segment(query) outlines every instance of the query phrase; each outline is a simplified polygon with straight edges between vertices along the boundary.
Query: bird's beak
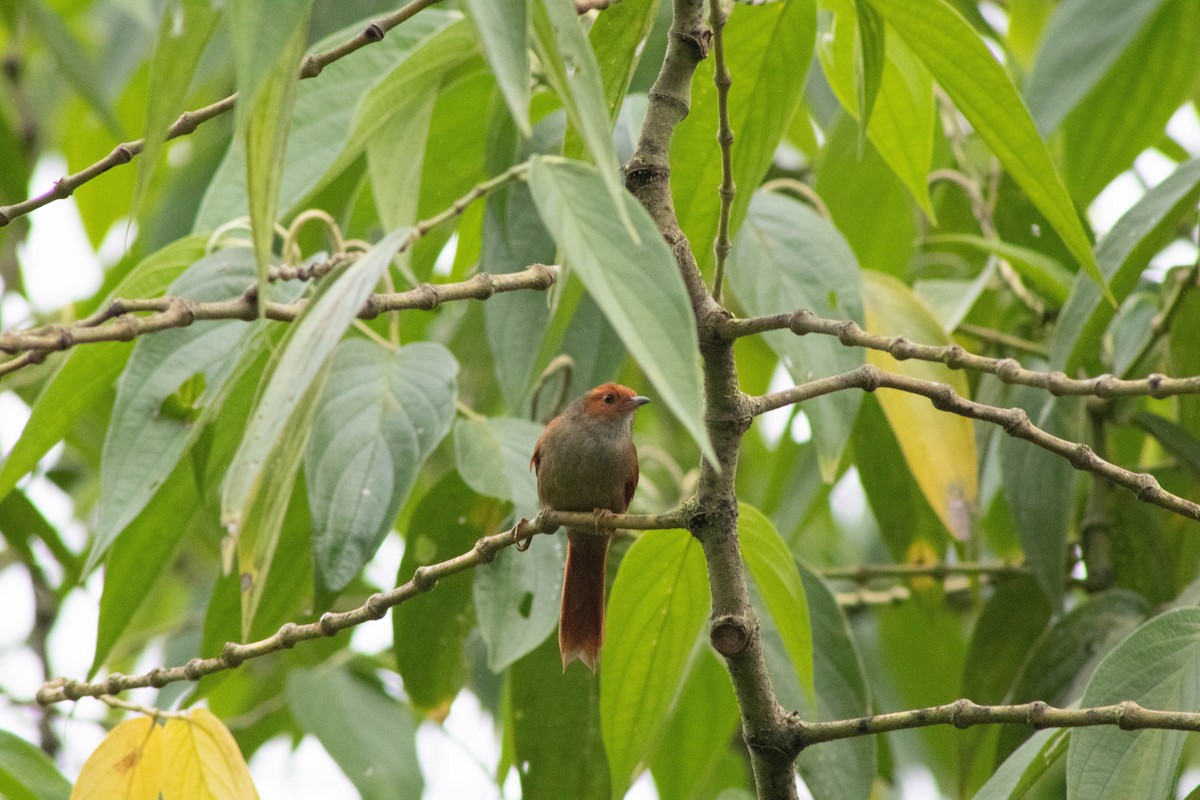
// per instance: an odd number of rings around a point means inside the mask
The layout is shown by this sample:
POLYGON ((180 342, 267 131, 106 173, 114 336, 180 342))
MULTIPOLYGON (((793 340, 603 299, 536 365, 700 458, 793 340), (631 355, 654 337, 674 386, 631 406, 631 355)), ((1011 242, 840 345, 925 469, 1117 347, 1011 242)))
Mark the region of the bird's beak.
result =
POLYGON ((649 397, 639 395, 632 398, 629 402, 630 406, 635 409, 652 401, 649 397))

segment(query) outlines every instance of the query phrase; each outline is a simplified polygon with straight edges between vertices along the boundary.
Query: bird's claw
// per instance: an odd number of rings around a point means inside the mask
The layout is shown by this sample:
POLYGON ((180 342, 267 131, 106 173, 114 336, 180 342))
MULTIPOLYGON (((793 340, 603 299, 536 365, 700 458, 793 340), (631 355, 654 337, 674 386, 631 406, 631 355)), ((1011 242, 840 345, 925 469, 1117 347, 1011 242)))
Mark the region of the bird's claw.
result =
POLYGON ((613 518, 614 514, 611 510, 603 508, 597 508, 593 510, 594 520, 594 526, 596 534, 601 534, 607 532, 612 532, 608 529, 612 526, 602 524, 607 522, 613 518))
POLYGON ((528 520, 522 517, 513 528, 511 532, 515 548, 518 552, 524 552, 528 550, 531 544, 533 538, 533 534, 526 534, 525 531, 532 523, 528 520))

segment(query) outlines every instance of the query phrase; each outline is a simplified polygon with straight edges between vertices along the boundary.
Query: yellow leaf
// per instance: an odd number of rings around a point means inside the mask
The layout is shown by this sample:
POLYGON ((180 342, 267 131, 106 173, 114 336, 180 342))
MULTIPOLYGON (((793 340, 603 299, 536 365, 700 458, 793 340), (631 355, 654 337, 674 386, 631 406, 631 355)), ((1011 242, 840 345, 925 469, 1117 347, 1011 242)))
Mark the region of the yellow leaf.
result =
POLYGON ((162 761, 162 730, 151 718, 143 716, 122 722, 109 733, 86 761, 70 796, 71 800, 109 800, 114 797, 127 800, 158 800, 162 761))
POLYGON ((164 729, 162 749, 164 764, 162 791, 164 800, 257 800, 258 796, 249 774, 248 768, 232 735, 217 717, 205 709, 195 709, 188 719, 170 719, 164 729))
MULTIPOLYGON (((915 480, 930 504, 952 535, 961 540, 970 534, 970 515, 977 503, 977 457, 972 423, 970 419, 935 409, 926 397, 888 389, 878 391, 878 398, 915 480)), ((905 284, 893 277, 876 271, 862 270, 866 329, 872 333, 889 336, 904 335, 917 342, 945 346, 951 342, 927 306, 905 284)), ((964 374, 936 363, 913 360, 898 361, 882 351, 868 350, 868 361, 886 371, 950 385, 960 396, 969 397, 969 386, 964 374)))

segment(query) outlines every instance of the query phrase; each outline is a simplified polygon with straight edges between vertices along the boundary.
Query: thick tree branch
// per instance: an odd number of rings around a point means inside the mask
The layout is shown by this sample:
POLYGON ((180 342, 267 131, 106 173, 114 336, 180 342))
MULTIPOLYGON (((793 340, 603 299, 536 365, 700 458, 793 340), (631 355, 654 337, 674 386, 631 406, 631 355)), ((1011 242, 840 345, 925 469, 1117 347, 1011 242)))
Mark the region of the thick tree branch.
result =
POLYGON ((1200 521, 1200 505, 1163 490, 1154 476, 1124 469, 1102 458, 1089 446, 1052 435, 1033 424, 1022 408, 1002 408, 965 399, 946 384, 923 380, 884 371, 873 365, 868 364, 849 372, 810 382, 782 391, 751 399, 748 405, 754 415, 819 396, 848 389, 859 389, 872 392, 879 388, 891 388, 927 397, 937 409, 999 425, 1011 436, 1029 441, 1066 459, 1075 469, 1092 473, 1130 490, 1141 501, 1159 506, 1187 518, 1200 521))
MULTIPOLYGON (((116 166, 128 163, 144 149, 145 138, 119 144, 105 157, 80 171, 57 180, 49 191, 15 204, 0 207, 0 227, 4 227, 14 220, 52 202, 69 197, 76 189, 116 166)), ((435 4, 441 0, 413 0, 396 11, 370 23, 357 35, 327 51, 306 56, 300 64, 299 80, 316 77, 328 65, 368 45, 382 40, 388 32, 413 16, 419 11, 435 4)), ((170 140, 193 133, 200 125, 233 109, 236 103, 236 92, 205 107, 183 113, 168 130, 166 139, 170 140)))
POLYGON ((511 530, 481 538, 471 550, 440 563, 419 567, 409 581, 388 591, 374 594, 358 607, 344 612, 327 612, 314 622, 304 624, 286 623, 271 637, 247 644, 227 643, 218 657, 195 658, 183 665, 170 668, 156 668, 139 675, 110 674, 105 680, 92 682, 57 679, 44 684, 37 692, 36 701, 43 706, 88 696, 114 695, 132 689, 148 687, 160 688, 177 681, 195 681, 206 675, 235 668, 246 661, 292 647, 299 642, 333 635, 368 621, 381 619, 389 609, 434 588, 440 579, 492 561, 496 552, 541 533, 552 533, 565 526, 584 531, 621 528, 644 530, 680 528, 685 524, 686 516, 682 508, 656 515, 615 514, 600 516, 590 513, 543 511, 532 521, 523 520, 511 530))
POLYGON ((1057 708, 1040 701, 1017 705, 990 706, 976 704, 966 698, 944 705, 844 720, 814 723, 792 716, 789 726, 791 752, 797 754, 810 745, 835 740, 938 725, 951 725, 961 729, 984 724, 1023 724, 1037 729, 1100 726, 1116 726, 1124 730, 1155 729, 1200 731, 1200 713, 1145 709, 1133 700, 1109 706, 1074 709, 1057 708))
POLYGON ((1043 372, 1024 368, 1017 360, 1010 358, 997 359, 973 354, 956 344, 939 346, 915 343, 903 336, 889 337, 866 332, 853 321, 820 318, 807 309, 747 319, 728 319, 723 326, 724 334, 734 339, 773 330, 788 329, 799 336, 814 333, 837 337, 846 347, 863 347, 888 353, 898 360, 913 359, 941 363, 953 369, 969 369, 992 374, 1005 383, 1023 385, 1044 389, 1056 396, 1081 395, 1107 398, 1119 396, 1149 396, 1159 399, 1175 395, 1200 394, 1200 377, 1172 378, 1156 373, 1139 380, 1123 380, 1107 374, 1085 379, 1072 379, 1061 371, 1043 372))

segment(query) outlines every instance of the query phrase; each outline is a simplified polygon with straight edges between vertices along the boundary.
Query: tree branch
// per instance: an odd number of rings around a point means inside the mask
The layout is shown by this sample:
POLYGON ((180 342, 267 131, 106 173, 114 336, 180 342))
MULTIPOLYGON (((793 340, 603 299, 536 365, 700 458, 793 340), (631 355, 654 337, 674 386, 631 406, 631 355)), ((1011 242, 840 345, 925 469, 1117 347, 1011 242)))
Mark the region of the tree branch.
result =
POLYGON ((732 205, 736 192, 736 187, 732 173, 732 148, 734 133, 730 125, 728 109, 728 97, 732 79, 725 60, 723 31, 728 17, 722 6, 723 0, 709 0, 714 62, 714 82, 717 90, 718 108, 718 128, 717 139, 720 146, 722 159, 722 179, 719 187, 720 207, 717 236, 714 244, 715 266, 712 295, 717 304, 721 302, 726 261, 731 248, 729 229, 732 205))
POLYGON ((1156 399, 1185 394, 1200 394, 1200 376, 1173 379, 1157 372, 1139 380, 1123 380, 1107 374, 1085 379, 1072 379, 1061 371, 1045 372, 1027 369, 1013 358, 996 359, 971 353, 957 344, 938 346, 915 343, 903 336, 889 337, 866 332, 853 321, 820 318, 807 309, 747 319, 730 319, 724 322, 723 333, 733 339, 773 330, 788 329, 799 336, 814 333, 837 337, 846 347, 863 347, 888 353, 898 360, 913 359, 941 363, 953 369, 970 369, 992 374, 1005 383, 1023 385, 1044 389, 1056 396, 1071 395, 1097 396, 1102 398, 1148 395, 1156 399))
MULTIPOLYGON (((69 197, 76 189, 116 166, 128 163, 144 149, 145 138, 130 142, 118 144, 107 156, 78 172, 56 180, 51 189, 42 194, 14 204, 0 207, 0 227, 4 227, 16 219, 52 202, 69 197)), ((440 0, 413 0, 396 11, 370 23, 359 34, 327 51, 307 56, 300 63, 299 80, 316 77, 328 65, 368 45, 382 40, 387 33, 425 8, 440 2, 440 0)), ((236 103, 236 92, 205 107, 185 112, 168 129, 166 137, 168 141, 194 132, 200 125, 233 109, 236 103)))
POLYGON ((1040 701, 1017 705, 981 706, 968 699, 961 699, 945 705, 829 722, 804 722, 794 715, 789 720, 791 753, 797 754, 810 745, 835 740, 938 725, 951 725, 961 729, 984 724, 1023 724, 1037 729, 1100 726, 1116 726, 1124 730, 1155 729, 1200 731, 1200 713, 1146 709, 1132 700, 1109 706, 1074 709, 1057 708, 1040 701))
POLYGON ((388 591, 371 595, 362 605, 344 612, 325 612, 317 621, 305 624, 287 623, 269 638, 246 644, 226 643, 219 657, 195 658, 180 666, 154 669, 139 675, 110 674, 105 680, 93 682, 58 679, 45 683, 36 694, 37 702, 43 706, 88 696, 114 695, 132 689, 148 687, 160 688, 177 681, 195 681, 206 675, 235 668, 246 661, 292 647, 298 642, 330 636, 368 621, 381 619, 389 609, 434 588, 440 579, 492 561, 497 552, 541 533, 552 533, 564 526, 585 531, 622 528, 643 530, 680 528, 686 523, 686 507, 655 515, 615 514, 600 516, 584 512, 543 511, 532 521, 523 520, 511 530, 481 538, 471 550, 439 563, 418 567, 409 581, 388 591))
POLYGON ((927 397, 937 409, 999 425, 1011 436, 1029 441, 1064 458, 1077 470, 1093 473, 1129 490, 1141 501, 1156 505, 1188 518, 1200 521, 1200 505, 1163 490, 1155 477, 1147 473, 1132 472, 1103 459, 1085 444, 1069 441, 1050 434, 1033 424, 1022 408, 1002 408, 965 399, 946 384, 928 381, 888 372, 868 363, 849 372, 799 385, 790 389, 750 399, 748 406, 754 415, 826 394, 852 388, 872 392, 879 388, 891 388, 927 397))

